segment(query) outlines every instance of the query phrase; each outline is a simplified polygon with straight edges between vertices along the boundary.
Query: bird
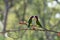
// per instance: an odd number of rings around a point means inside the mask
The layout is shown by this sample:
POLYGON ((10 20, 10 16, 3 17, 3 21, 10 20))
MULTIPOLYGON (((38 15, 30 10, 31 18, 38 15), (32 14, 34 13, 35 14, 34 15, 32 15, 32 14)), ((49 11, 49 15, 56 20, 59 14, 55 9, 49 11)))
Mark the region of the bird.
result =
POLYGON ((35 16, 31 16, 29 20, 28 21, 28 28, 30 28, 30 24, 32 23, 32 18, 35 16))
POLYGON ((42 26, 39 21, 38 18, 38 16, 35 16, 36 20, 36 24, 40 26, 42 29, 42 26))
POLYGON ((47 30, 47 29, 42 26, 38 19, 38 16, 35 16, 36 20, 36 23, 39 27, 44 29, 47 30))

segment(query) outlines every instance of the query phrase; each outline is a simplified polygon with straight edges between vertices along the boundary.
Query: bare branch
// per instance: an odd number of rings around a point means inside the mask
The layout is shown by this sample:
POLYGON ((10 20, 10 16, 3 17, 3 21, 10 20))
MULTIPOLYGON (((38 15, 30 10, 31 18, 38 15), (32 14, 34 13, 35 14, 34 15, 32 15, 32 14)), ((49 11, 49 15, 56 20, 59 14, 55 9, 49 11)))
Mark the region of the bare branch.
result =
MULTIPOLYGON (((24 29, 19 29, 21 30, 16 29, 6 30, 5 32, 14 32, 22 30, 30 30, 41 31, 47 31, 51 32, 58 33, 57 31, 49 30, 39 29, 35 29, 31 28, 31 29, 26 28, 24 29)), ((4 33, 4 32, 0 32, 0 33, 4 33)))

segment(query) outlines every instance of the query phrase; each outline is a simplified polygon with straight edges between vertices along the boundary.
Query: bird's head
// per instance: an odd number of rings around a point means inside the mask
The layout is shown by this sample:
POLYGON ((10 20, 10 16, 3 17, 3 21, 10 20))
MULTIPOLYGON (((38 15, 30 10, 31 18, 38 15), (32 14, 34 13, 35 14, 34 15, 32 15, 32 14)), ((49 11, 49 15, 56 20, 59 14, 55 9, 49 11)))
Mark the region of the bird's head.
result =
POLYGON ((30 19, 31 19, 35 16, 31 16, 30 19))
POLYGON ((35 16, 36 20, 38 20, 38 16, 35 16))

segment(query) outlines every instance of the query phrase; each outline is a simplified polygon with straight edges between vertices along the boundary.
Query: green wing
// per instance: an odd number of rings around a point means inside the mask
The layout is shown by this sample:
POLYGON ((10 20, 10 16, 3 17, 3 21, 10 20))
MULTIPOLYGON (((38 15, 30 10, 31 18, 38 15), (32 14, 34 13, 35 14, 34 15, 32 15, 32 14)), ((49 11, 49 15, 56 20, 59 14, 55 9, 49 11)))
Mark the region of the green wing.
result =
POLYGON ((44 30, 48 30, 46 28, 41 25, 39 21, 36 21, 36 24, 40 26, 39 27, 43 28, 44 30))
POLYGON ((36 21, 36 24, 40 26, 39 27, 43 28, 42 27, 42 26, 39 21, 36 21))
POLYGON ((28 21, 28 27, 29 29, 31 22, 32 24, 32 19, 33 17, 32 15, 28 21))
POLYGON ((28 27, 29 29, 31 22, 32 24, 32 19, 29 19, 28 23, 28 27))

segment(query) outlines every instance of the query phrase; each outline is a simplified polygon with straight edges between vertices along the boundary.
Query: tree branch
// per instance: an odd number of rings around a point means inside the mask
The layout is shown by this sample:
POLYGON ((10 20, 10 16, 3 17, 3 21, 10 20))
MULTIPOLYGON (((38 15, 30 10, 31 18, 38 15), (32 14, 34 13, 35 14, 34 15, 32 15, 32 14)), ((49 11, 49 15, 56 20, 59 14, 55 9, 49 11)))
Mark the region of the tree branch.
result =
MULTIPOLYGON (((23 29, 19 29, 21 30, 16 29, 6 30, 5 32, 14 32, 24 30, 30 30, 41 31, 47 31, 51 32, 58 33, 57 31, 50 30, 38 29, 40 28, 36 29, 32 29, 34 28, 28 29, 30 28, 27 28, 23 29)), ((4 32, 0 32, 0 33, 4 33, 4 32)))
POLYGON ((7 20, 8 11, 9 9, 8 0, 4 0, 6 8, 5 12, 4 13, 4 25, 3 32, 7 31, 6 30, 6 26, 7 20))

